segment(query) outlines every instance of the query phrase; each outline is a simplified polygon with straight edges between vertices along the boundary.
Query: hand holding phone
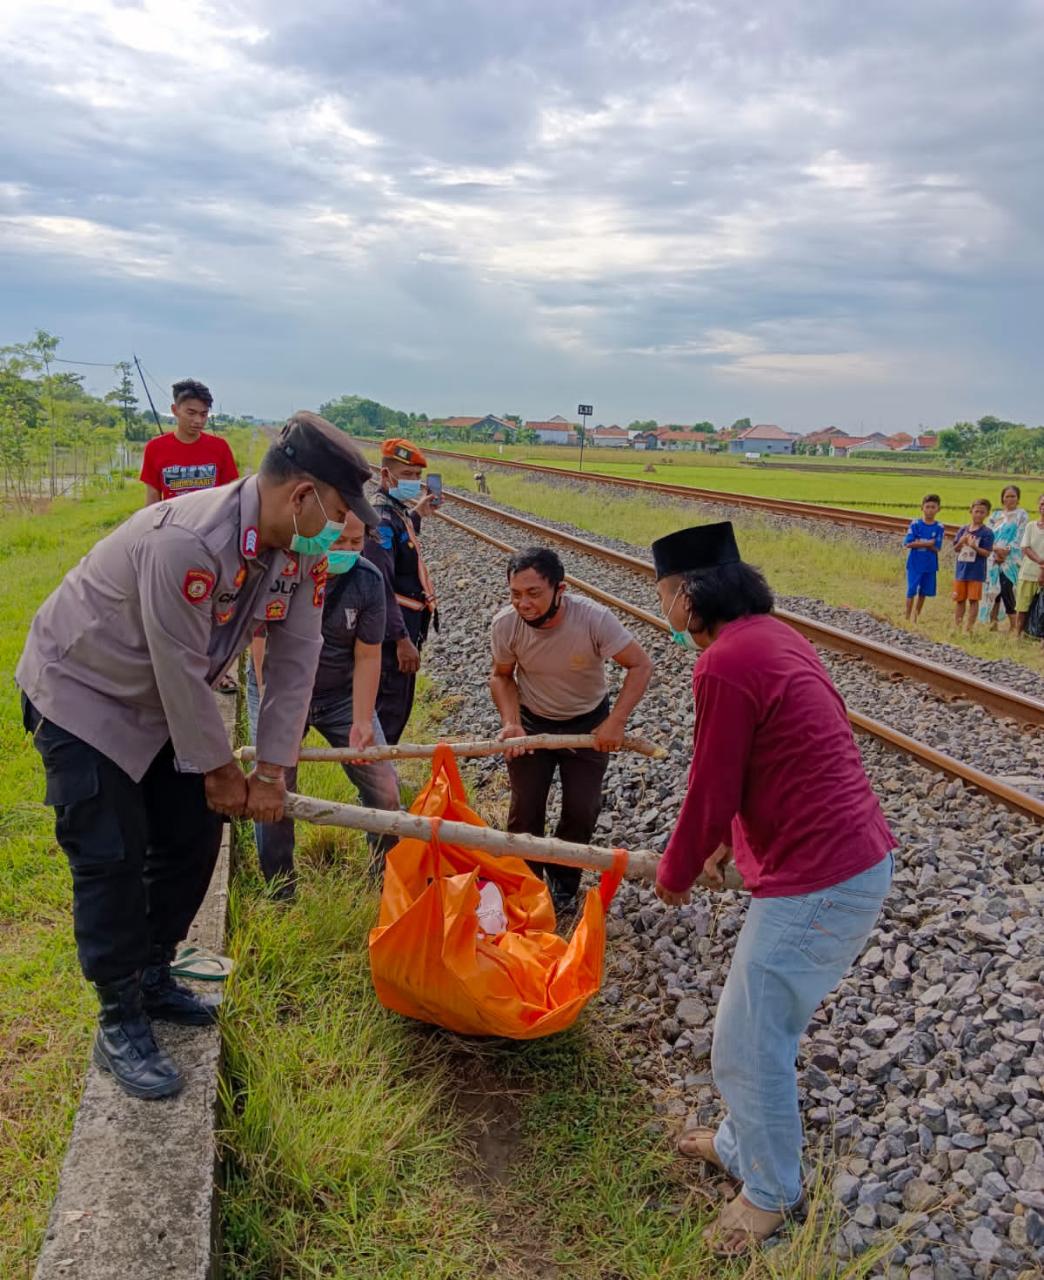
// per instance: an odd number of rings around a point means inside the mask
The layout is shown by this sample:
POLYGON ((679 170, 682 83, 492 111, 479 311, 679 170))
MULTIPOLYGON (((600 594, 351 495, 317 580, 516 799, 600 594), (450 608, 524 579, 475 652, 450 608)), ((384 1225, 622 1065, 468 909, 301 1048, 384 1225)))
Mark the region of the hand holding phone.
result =
POLYGON ((440 474, 428 472, 426 486, 428 492, 432 498, 432 506, 437 508, 442 505, 443 499, 443 493, 442 478, 440 474))

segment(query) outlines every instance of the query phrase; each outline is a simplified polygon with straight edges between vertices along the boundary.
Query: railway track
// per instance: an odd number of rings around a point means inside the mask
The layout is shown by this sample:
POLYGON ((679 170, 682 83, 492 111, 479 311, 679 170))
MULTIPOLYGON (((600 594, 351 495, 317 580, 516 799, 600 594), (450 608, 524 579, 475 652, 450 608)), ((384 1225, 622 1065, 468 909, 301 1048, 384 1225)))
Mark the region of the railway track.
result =
MULTIPOLYGON (((502 468, 615 487, 629 491, 637 490, 668 495, 673 497, 765 511, 774 515, 786 515, 804 519, 822 520, 868 531, 891 535, 904 535, 909 525, 907 518, 872 512, 776 498, 734 493, 654 481, 634 480, 598 472, 576 472, 553 466, 489 458, 467 453, 436 449, 425 445, 426 454, 502 468)), ((954 524, 944 524, 947 534, 952 536, 960 526, 954 524)))
MULTIPOLYGON (((932 663, 786 611, 777 611, 778 616, 810 639, 813 643, 856 656, 885 669, 932 686, 947 696, 961 696, 1027 725, 1044 726, 1044 703, 1027 696, 932 663)), ((922 764, 977 788, 996 802, 1022 814, 1044 821, 1044 801, 861 713, 848 708, 847 715, 855 730, 871 735, 918 760, 922 764)), ((533 538, 558 541, 586 554, 648 577, 654 576, 651 564, 634 557, 525 518, 493 508, 468 497, 447 490, 446 498, 491 518, 526 530, 533 538)), ((670 629, 661 617, 572 575, 566 575, 570 586, 664 633, 670 629)), ((508 554, 519 548, 442 511, 437 515, 449 525, 508 554)))

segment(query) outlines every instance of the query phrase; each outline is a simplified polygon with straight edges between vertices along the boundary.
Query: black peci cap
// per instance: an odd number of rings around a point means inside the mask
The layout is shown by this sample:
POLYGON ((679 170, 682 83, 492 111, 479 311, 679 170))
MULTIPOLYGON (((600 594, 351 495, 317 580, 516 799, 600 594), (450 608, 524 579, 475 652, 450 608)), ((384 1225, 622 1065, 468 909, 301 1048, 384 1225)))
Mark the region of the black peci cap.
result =
POLYGON ((731 522, 726 521, 683 529, 654 541, 651 547, 653 555, 657 581, 668 576, 709 569, 728 564, 740 562, 741 558, 731 522))
POLYGON ((371 477, 371 469, 359 449, 344 432, 317 414, 307 411, 297 411, 287 422, 281 431, 275 445, 297 467, 337 490, 350 510, 371 528, 379 524, 379 517, 365 497, 363 487, 371 477))

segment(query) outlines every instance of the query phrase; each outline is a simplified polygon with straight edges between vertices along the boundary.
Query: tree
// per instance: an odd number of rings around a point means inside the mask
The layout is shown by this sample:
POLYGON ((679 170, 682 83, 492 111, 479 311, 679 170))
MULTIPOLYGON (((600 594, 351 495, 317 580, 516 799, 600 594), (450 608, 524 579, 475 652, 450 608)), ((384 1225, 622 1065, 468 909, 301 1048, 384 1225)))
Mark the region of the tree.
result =
POLYGON ((969 454, 978 434, 978 429, 975 423, 967 422, 957 422, 953 427, 939 432, 938 443, 941 451, 951 457, 963 456, 969 454))
POLYGON ((993 415, 985 415, 977 421, 978 430, 985 435, 1013 430, 1024 429, 1024 424, 1010 422, 999 419, 993 415))
POLYGON ((710 421, 703 421, 694 424, 691 429, 693 432, 705 434, 715 434, 715 427, 710 421))
POLYGON ((139 401, 135 395, 130 363, 125 360, 114 365, 118 378, 117 386, 107 393, 104 398, 107 403, 118 405, 123 416, 125 438, 129 440, 141 438, 135 433, 135 420, 139 401))
POLYGON ((514 423, 517 428, 521 428, 523 424, 523 419, 518 414, 503 414, 501 416, 503 421, 514 423))
POLYGON ((657 420, 634 420, 628 426, 628 431, 654 431, 658 426, 657 420))
POLYGON ((752 425, 751 421, 749 417, 738 419, 732 424, 731 430, 736 431, 742 431, 750 429, 752 425))

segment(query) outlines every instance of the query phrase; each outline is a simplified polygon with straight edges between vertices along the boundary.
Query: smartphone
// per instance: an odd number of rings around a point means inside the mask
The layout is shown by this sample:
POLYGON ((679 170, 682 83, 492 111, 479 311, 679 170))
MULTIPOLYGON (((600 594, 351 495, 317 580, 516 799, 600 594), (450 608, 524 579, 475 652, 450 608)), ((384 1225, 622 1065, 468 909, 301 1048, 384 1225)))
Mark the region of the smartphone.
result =
POLYGON ((443 501, 443 495, 442 478, 440 474, 429 472, 427 476, 426 485, 428 492, 433 495, 434 500, 433 505, 437 507, 441 506, 443 501))

